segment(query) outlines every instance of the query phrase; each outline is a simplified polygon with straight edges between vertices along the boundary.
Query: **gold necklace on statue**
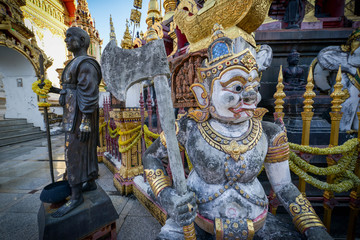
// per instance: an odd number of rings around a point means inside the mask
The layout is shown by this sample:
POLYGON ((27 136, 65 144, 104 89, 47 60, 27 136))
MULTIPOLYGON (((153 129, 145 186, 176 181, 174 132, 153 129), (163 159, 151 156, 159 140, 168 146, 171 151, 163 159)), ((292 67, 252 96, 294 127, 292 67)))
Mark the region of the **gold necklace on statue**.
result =
POLYGON ((231 138, 233 137, 226 137, 215 131, 209 123, 208 121, 200 123, 198 123, 198 127, 202 136, 208 144, 209 143, 213 147, 228 154, 236 161, 240 160, 244 160, 243 156, 240 155, 250 150, 257 144, 262 134, 262 126, 260 121, 254 118, 249 120, 249 128, 244 134, 239 137, 231 138))

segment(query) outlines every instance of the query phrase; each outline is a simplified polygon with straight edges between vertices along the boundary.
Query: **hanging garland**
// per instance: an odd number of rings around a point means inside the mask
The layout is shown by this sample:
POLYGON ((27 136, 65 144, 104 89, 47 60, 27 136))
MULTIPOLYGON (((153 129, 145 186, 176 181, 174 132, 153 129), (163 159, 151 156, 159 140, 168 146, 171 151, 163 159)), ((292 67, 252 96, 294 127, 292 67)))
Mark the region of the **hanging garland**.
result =
POLYGON ((152 132, 148 129, 147 125, 144 125, 144 134, 148 137, 153 137, 151 138, 156 139, 161 135, 152 132))
POLYGON ((119 151, 120 153, 124 153, 130 150, 134 145, 138 143, 138 142, 141 138, 141 134, 138 134, 137 136, 132 143, 128 146, 124 148, 123 148, 119 146, 119 151))
POLYGON ((118 141, 119 146, 123 146, 129 144, 131 142, 137 137, 142 134, 142 132, 141 130, 138 134, 134 135, 130 138, 128 140, 122 141, 121 141, 120 137, 118 141))
POLYGON ((332 191, 340 193, 340 192, 344 192, 348 191, 354 187, 360 185, 360 179, 350 171, 348 170, 345 171, 340 182, 332 184, 325 182, 319 180, 311 176, 298 167, 298 166, 291 161, 289 161, 289 166, 292 171, 306 182, 319 189, 332 191))
POLYGON ((99 127, 99 133, 100 135, 103 131, 103 129, 107 124, 107 122, 102 123, 99 127))
POLYGON ((359 143, 359 141, 356 137, 345 142, 343 145, 339 146, 324 148, 319 148, 301 145, 300 145, 293 143, 289 143, 290 148, 293 150, 299 151, 305 153, 309 153, 315 155, 321 155, 340 154, 352 151, 359 143))
POLYGON ((339 174, 345 171, 346 170, 353 170, 355 166, 357 158, 357 153, 356 149, 352 149, 352 151, 350 152, 344 153, 344 156, 340 159, 336 165, 334 165, 327 167, 323 168, 321 167, 317 167, 307 162, 298 156, 293 152, 291 150, 290 154, 290 158, 289 160, 295 164, 301 169, 307 172, 309 172, 318 175, 334 175, 339 174))
POLYGON ((46 79, 44 81, 45 84, 42 89, 41 87, 40 89, 39 84, 41 84, 41 80, 39 79, 32 84, 32 90, 39 96, 40 100, 38 103, 38 106, 43 107, 50 107, 51 105, 51 104, 47 102, 48 93, 49 93, 51 86, 52 88, 52 83, 50 80, 46 79))

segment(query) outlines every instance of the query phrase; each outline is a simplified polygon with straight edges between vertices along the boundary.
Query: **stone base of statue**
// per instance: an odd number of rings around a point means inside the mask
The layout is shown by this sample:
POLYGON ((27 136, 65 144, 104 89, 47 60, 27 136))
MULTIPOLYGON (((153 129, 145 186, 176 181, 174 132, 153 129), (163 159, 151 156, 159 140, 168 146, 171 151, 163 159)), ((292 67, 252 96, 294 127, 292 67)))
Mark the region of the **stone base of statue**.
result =
POLYGON ((79 206, 61 218, 54 218, 50 215, 58 209, 56 208, 52 208, 51 204, 45 203, 41 204, 38 214, 38 219, 39 239, 63 240, 64 239, 70 240, 71 239, 116 239, 116 225, 115 221, 119 217, 110 199, 99 185, 96 190, 84 193, 84 202, 79 206))

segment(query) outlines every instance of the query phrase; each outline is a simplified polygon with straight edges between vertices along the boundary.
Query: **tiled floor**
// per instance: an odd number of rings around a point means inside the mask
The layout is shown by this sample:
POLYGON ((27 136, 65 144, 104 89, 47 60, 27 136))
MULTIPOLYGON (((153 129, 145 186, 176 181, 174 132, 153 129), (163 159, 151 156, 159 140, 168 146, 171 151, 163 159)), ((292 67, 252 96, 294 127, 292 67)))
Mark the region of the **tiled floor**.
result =
MULTIPOLYGON (((47 145, 46 138, 3 147, 0 148, 0 240, 15 240, 38 239, 37 213, 41 203, 39 197, 42 189, 51 182, 48 158, 47 145)), ((104 164, 99 164, 99 178, 97 182, 107 193, 119 215, 117 222, 118 239, 124 240, 143 239, 154 239, 160 230, 161 226, 133 196, 128 197, 120 196, 113 184, 113 175, 104 164)), ((54 175, 56 180, 60 179, 65 170, 64 153, 63 154, 64 135, 52 136, 52 148, 54 163, 54 175)))

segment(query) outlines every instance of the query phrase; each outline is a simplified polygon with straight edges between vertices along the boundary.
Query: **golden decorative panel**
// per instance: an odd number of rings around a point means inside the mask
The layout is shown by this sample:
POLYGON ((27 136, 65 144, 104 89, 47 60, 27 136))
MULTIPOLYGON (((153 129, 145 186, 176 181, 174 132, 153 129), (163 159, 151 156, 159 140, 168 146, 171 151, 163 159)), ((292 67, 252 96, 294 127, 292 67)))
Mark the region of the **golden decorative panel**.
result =
POLYGON ((256 46, 255 41, 251 33, 257 29, 263 22, 271 5, 272 0, 210 0, 206 1, 202 9, 198 10, 196 2, 193 0, 184 0, 180 2, 174 15, 174 20, 181 30, 186 36, 190 44, 190 50, 191 52, 206 48, 211 42, 212 27, 216 24, 220 24, 224 27, 224 31, 227 36, 233 39, 241 36, 248 42, 254 46, 256 46))

